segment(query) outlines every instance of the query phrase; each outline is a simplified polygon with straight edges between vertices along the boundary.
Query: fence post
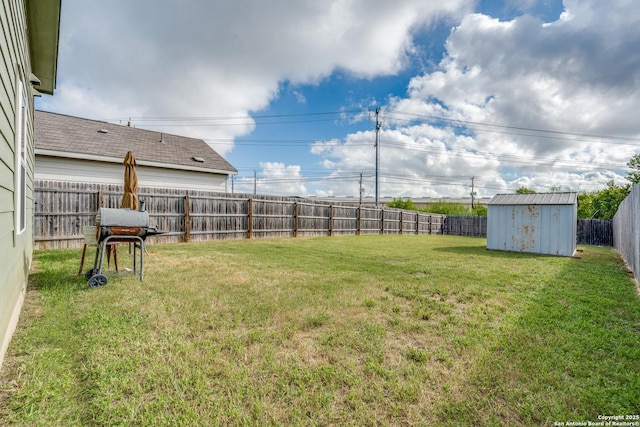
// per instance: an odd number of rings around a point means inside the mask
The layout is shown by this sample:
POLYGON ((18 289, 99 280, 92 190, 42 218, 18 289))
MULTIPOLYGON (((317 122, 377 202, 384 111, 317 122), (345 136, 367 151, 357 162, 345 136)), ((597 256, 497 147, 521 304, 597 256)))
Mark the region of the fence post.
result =
POLYGON ((296 237, 298 237, 299 221, 299 206, 298 201, 294 201, 294 228, 295 226, 294 235, 296 237))
POLYGON ((329 205, 329 236, 332 236, 333 234, 333 205, 329 205))
POLYGON ((190 214, 190 202, 188 192, 187 190, 185 197, 184 207, 185 215, 185 228, 184 241, 186 242, 190 242, 191 219, 190 214))
POLYGON ((382 208, 380 209, 381 221, 381 230, 380 234, 384 234, 385 229, 384 228, 384 208, 382 208))
POLYGON ((362 214, 361 209, 361 205, 359 205, 357 209, 357 226, 356 235, 360 235, 361 233, 361 219, 362 214))
POLYGON ((253 217, 252 212, 253 214, 253 198, 249 198, 248 201, 248 237, 249 239, 253 238, 253 217))
POLYGON ((400 211, 400 215, 399 230, 399 235, 402 235, 403 233, 403 225, 404 211, 400 211))
POLYGON ((97 194, 98 199, 97 202, 99 208, 102 207, 104 207, 104 202, 103 195, 102 191, 99 191, 97 194))
POLYGON ((416 235, 419 235, 420 217, 420 213, 418 212, 416 212, 416 235))

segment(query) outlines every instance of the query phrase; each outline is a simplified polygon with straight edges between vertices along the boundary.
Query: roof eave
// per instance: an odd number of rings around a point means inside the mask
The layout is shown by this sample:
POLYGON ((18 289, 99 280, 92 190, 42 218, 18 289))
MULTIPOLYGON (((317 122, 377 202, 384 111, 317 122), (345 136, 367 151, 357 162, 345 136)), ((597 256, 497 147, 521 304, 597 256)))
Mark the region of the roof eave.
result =
POLYGON ((31 65, 31 72, 39 78, 41 84, 36 88, 39 92, 52 95, 56 85, 57 64, 60 23, 61 0, 25 0, 27 27, 31 65))
MULTIPOLYGON (((67 152, 54 150, 48 150, 39 148, 35 148, 35 154, 42 156, 65 158, 121 164, 123 163, 123 158, 111 157, 80 153, 67 152)), ((140 166, 144 166, 168 169, 201 172, 228 175, 236 175, 238 171, 201 167, 195 167, 184 165, 171 164, 137 159, 137 164, 140 166)))

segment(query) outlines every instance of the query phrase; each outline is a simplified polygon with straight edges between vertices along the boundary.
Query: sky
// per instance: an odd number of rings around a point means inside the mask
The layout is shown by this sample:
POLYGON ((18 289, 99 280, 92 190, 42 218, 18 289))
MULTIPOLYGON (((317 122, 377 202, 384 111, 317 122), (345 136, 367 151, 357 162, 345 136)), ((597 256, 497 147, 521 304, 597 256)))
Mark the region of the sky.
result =
POLYGON ((376 176, 380 198, 469 197, 472 189, 480 198, 525 187, 539 191, 598 191, 611 182, 626 184, 627 163, 640 149, 640 2, 629 0, 331 0, 246 0, 224 1, 196 0, 63 0, 62 7, 56 94, 37 98, 37 109, 203 139, 239 170, 233 181, 233 191, 265 194, 295 196, 376 196, 376 176), (376 174, 376 149, 380 158, 376 174))

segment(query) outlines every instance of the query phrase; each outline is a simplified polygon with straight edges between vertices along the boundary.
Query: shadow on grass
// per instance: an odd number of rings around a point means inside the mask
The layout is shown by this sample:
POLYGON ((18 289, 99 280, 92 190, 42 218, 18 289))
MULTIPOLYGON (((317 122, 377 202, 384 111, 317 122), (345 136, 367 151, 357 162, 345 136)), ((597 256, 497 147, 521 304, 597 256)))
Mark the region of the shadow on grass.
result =
MULTIPOLYGON (((62 251, 36 251, 34 254, 34 262, 31 273, 29 277, 29 286, 33 289, 41 291, 80 290, 87 287, 87 281, 84 276, 84 272, 79 275, 77 274, 80 261, 80 253, 77 251, 64 250, 62 251), (70 270, 69 265, 75 266, 70 270)), ((88 253, 85 262, 85 267, 89 263, 89 269, 92 266, 93 260, 88 253)))
POLYGON ((503 258, 507 259, 520 258, 528 258, 526 259, 553 256, 551 255, 547 255, 535 253, 490 250, 483 246, 451 246, 449 247, 441 247, 433 248, 433 251, 452 253, 460 255, 477 255, 495 258, 503 258))
MULTIPOLYGON (((557 421, 575 420, 598 421, 597 414, 633 414, 637 412, 637 391, 640 387, 640 336, 634 326, 640 316, 640 301, 635 294, 635 287, 623 270, 609 256, 585 250, 584 263, 565 263, 554 277, 531 281, 522 288, 524 294, 491 339, 484 343, 483 355, 468 374, 461 395, 440 405, 436 411, 442 419, 454 419, 476 425, 550 425, 557 421)), ((440 249, 463 254, 481 254, 477 247, 440 249)), ((492 256, 511 258, 507 253, 492 252, 492 256)), ((514 254, 522 256, 540 256, 531 254, 514 254)))

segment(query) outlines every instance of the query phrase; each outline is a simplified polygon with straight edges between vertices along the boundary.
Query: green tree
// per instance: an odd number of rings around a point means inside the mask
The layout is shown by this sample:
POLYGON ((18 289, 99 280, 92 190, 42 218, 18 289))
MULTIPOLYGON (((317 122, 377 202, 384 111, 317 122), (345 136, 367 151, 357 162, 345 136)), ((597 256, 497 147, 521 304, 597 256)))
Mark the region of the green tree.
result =
POLYGON ((596 212, 593 206, 593 202, 594 192, 590 193, 584 193, 578 194, 578 202, 577 217, 581 219, 585 219, 592 218, 596 212))
POLYGON ((476 204, 473 209, 472 211, 472 215, 475 216, 488 216, 488 209, 486 205, 476 204))
POLYGON ((616 212, 620 204, 628 196, 631 186, 629 185, 616 185, 613 180, 607 183, 605 188, 598 191, 587 193, 578 194, 578 218, 585 219, 593 218, 596 219, 612 219, 616 212))
POLYGON ((527 187, 522 186, 516 190, 516 193, 519 194, 535 194, 536 192, 535 190, 527 188, 527 187))
POLYGON ((613 180, 612 180, 607 183, 607 187, 603 190, 596 192, 593 196, 592 204, 594 210, 593 217, 599 219, 612 219, 616 212, 621 202, 626 198, 630 190, 630 185, 620 186, 615 184, 613 180))
POLYGON ((633 185, 640 183, 640 154, 636 154, 631 158, 627 164, 628 167, 632 169, 631 171, 627 173, 627 178, 631 183, 633 185))
POLYGON ((430 203, 423 211, 430 213, 434 213, 438 214, 456 216, 470 216, 471 212, 470 208, 462 204, 458 203, 446 202, 441 200, 436 202, 430 203))
POLYGON ((394 208, 408 210, 417 210, 417 209, 414 203, 411 199, 407 199, 406 201, 401 198, 395 199, 395 197, 392 201, 387 203, 387 207, 394 208))

